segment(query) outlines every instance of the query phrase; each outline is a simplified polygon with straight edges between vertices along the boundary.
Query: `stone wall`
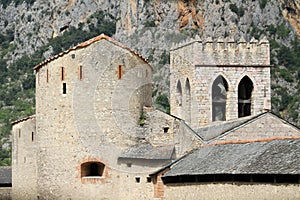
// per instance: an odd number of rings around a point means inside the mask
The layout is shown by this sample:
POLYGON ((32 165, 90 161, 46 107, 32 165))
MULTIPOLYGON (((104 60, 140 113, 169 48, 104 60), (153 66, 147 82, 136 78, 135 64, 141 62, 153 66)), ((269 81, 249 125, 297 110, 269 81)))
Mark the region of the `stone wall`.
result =
POLYGON ((36 199, 37 197, 37 152, 37 142, 36 125, 36 121, 34 117, 29 117, 28 119, 19 122, 13 125, 12 132, 13 139, 12 166, 12 180, 13 184, 12 191, 12 199, 36 199))
POLYGON ((278 185, 264 184, 233 184, 227 183, 229 184, 187 184, 171 185, 165 186, 164 191, 164 199, 199 199, 203 200, 208 199, 218 199, 222 200, 227 199, 268 199, 272 200, 291 199, 299 199, 300 195, 299 191, 300 187, 299 185, 284 185, 276 184, 278 185))
POLYGON ((271 110, 270 66, 269 45, 268 41, 263 40, 258 43, 254 40, 248 44, 242 40, 236 44, 230 41, 226 43, 219 41, 214 43, 209 40, 203 46, 201 41, 196 40, 189 43, 188 42, 179 44, 180 47, 175 47, 171 52, 170 100, 171 108, 171 114, 175 115, 187 121, 194 128, 207 124, 212 122, 212 85, 218 76, 222 76, 228 84, 228 89, 226 97, 226 120, 229 120, 238 118, 238 87, 241 80, 245 77, 249 77, 253 84, 253 88, 251 100, 251 115, 255 115, 265 110, 271 110))
POLYGON ((264 140, 280 138, 289 137, 300 137, 300 134, 299 129, 287 123, 281 119, 273 115, 268 113, 259 117, 258 118, 253 120, 249 123, 249 122, 244 124, 243 126, 231 131, 220 138, 215 140, 211 142, 211 144, 216 143, 230 141, 239 141, 237 140, 245 141, 250 140, 248 141, 259 140, 264 140))
POLYGON ((0 186, 0 199, 3 200, 11 200, 12 198, 12 193, 11 195, 12 191, 12 188, 1 188, 0 186))
POLYGON ((141 182, 136 184, 134 168, 118 165, 117 160, 123 150, 137 143, 136 132, 138 121, 142 112, 143 106, 151 106, 151 86, 152 68, 142 59, 138 55, 119 45, 119 43, 104 39, 91 43, 87 42, 78 48, 66 53, 62 53, 50 62, 46 62, 41 68, 37 69, 36 90, 36 111, 38 139, 38 195, 40 199, 89 199, 94 198, 121 199, 149 199, 153 193, 145 180, 149 169, 140 172, 141 182), (89 160, 96 160, 105 165, 105 175, 87 180, 82 181, 80 170, 81 164, 89 160), (142 187, 146 192, 141 193, 142 187))

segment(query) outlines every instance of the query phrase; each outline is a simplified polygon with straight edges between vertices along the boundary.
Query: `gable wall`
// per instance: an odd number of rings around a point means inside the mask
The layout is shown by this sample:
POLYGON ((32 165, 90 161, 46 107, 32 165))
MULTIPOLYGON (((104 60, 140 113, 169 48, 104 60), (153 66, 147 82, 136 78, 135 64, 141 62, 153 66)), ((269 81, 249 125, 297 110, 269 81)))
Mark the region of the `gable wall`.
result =
POLYGON ((241 127, 236 130, 232 131, 229 133, 220 138, 213 141, 211 143, 215 143, 227 141, 250 140, 256 140, 272 138, 290 137, 297 136, 295 137, 300 137, 300 131, 296 128, 284 122, 278 118, 270 114, 266 114, 252 122, 241 127))
MULTIPOLYGON (((151 85, 152 70, 150 66, 137 56, 124 49, 105 40, 101 40, 86 47, 72 51, 48 63, 38 70, 36 82, 36 113, 38 138, 38 196, 42 199, 79 199, 83 197, 89 199, 98 196, 105 198, 110 198, 114 192, 116 197, 121 194, 115 190, 126 182, 135 184, 134 178, 128 180, 121 170, 132 170, 117 164, 118 155, 126 148, 136 143, 135 134, 137 122, 140 116, 143 106, 150 106, 152 90, 151 85), (109 176, 105 181, 105 187, 102 183, 90 184, 82 184, 78 168, 87 158, 99 160, 109 168, 109 176), (84 80, 79 79, 79 65, 83 67, 84 80), (65 69, 65 79, 61 81, 61 66, 65 69), (67 93, 63 95, 62 90, 63 83, 67 83, 67 93), (119 64, 122 68, 122 78, 119 79, 118 74, 119 64), (50 77, 47 83, 47 69, 50 77), (76 58, 71 58, 73 53, 76 58)), ((140 195, 130 190, 125 192, 131 196, 140 195)))

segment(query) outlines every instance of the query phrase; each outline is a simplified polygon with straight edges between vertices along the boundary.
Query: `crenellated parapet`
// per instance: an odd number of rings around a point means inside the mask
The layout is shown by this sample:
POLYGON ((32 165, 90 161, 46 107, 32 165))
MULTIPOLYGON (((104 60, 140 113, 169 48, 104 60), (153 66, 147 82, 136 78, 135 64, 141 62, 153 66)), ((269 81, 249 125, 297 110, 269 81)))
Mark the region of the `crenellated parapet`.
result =
POLYGON ((268 40, 265 37, 258 41, 253 37, 248 43, 242 36, 237 42, 232 38, 226 38, 224 39, 220 38, 213 40, 210 36, 203 41, 199 36, 195 36, 197 37, 172 45, 171 50, 171 54, 176 54, 190 60, 194 65, 231 65, 260 66, 265 66, 270 65, 270 49, 268 40))

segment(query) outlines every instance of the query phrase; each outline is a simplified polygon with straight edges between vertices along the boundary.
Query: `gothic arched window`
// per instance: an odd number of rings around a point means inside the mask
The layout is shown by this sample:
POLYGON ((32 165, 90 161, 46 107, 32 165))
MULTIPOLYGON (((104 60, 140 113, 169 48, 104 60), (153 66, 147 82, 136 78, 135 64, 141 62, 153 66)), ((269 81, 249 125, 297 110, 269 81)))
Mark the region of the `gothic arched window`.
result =
POLYGON ((253 83, 249 77, 247 76, 245 76, 240 82, 238 86, 238 117, 242 117, 251 115, 251 100, 253 88, 253 83))
POLYGON ((185 110, 186 116, 185 121, 190 123, 191 121, 191 91, 189 79, 187 77, 185 85, 185 110))
POLYGON ((212 121, 225 121, 226 119, 226 102, 227 98, 228 84, 226 80, 222 76, 218 76, 214 81, 212 87, 212 121))
POLYGON ((182 106, 182 88, 180 80, 178 80, 177 83, 176 92, 176 96, 177 104, 180 106, 182 106))

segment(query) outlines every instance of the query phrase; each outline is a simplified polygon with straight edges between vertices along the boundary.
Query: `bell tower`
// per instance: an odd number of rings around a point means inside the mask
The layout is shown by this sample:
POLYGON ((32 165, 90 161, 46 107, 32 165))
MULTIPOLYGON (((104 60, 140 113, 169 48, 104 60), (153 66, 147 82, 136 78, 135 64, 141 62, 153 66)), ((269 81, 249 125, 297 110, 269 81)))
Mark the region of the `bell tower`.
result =
POLYGON ((183 119, 194 128, 200 126, 217 121, 226 121, 257 114, 271 109, 270 64, 270 53, 269 42, 264 38, 259 41, 253 38, 248 43, 243 37, 238 41, 231 39, 220 39, 214 40, 210 38, 203 40, 197 37, 188 41, 185 41, 172 47, 170 55, 171 59, 170 64, 170 94, 171 114, 183 119))

